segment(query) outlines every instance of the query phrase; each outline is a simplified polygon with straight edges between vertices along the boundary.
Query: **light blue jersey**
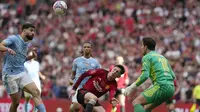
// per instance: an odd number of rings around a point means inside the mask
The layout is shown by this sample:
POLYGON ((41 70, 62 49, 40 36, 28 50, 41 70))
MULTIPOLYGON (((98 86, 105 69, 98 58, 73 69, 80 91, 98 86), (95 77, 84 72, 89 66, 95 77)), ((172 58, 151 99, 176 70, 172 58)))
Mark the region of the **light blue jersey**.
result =
MULTIPOLYGON (((74 82, 75 83, 77 81, 81 74, 82 74, 87 71, 92 69, 96 69, 101 67, 98 61, 95 59, 91 57, 89 58, 88 59, 83 56, 81 57, 76 58, 73 62, 73 65, 72 70, 75 71, 76 71, 74 82)), ((86 83, 86 81, 90 78, 88 77, 84 79, 81 83, 79 87, 79 88, 83 86, 82 85, 86 83)))
POLYGON ((14 35, 10 36, 2 42, 5 42, 6 43, 6 47, 7 47, 15 51, 16 53, 16 55, 13 55, 7 52, 6 53, 3 60, 3 67, 2 74, 5 75, 5 74, 10 75, 16 75, 24 71, 25 71, 24 63, 26 60, 27 53, 28 49, 28 43, 23 40, 20 36, 21 35, 14 35))

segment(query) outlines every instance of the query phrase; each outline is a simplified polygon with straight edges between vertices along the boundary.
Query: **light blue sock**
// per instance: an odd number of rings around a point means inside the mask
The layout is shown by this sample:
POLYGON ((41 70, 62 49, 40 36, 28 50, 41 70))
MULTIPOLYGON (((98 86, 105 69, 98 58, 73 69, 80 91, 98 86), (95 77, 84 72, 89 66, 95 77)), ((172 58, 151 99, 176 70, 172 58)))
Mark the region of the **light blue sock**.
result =
POLYGON ((41 104, 35 107, 41 112, 46 112, 46 110, 44 104, 41 104))
POLYGON ((28 112, 28 106, 29 102, 25 102, 25 112, 28 112))

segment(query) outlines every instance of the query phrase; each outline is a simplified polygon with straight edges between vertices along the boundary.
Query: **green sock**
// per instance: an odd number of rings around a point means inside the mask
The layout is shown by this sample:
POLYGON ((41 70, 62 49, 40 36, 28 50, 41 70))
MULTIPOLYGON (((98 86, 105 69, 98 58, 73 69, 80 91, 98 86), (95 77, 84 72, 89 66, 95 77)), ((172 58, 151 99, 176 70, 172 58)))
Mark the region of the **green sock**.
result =
POLYGON ((151 110, 147 110, 144 112, 151 112, 151 110))
POLYGON ((142 105, 138 104, 137 104, 135 105, 134 106, 134 112, 145 112, 145 111, 142 105))

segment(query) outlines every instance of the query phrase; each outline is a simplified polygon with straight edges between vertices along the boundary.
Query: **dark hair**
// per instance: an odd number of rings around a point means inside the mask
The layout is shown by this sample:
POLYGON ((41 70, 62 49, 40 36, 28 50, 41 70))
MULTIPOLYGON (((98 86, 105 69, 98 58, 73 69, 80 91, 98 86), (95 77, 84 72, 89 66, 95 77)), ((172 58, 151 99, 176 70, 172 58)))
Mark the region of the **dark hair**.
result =
POLYGON ((22 30, 30 28, 34 28, 35 30, 35 26, 33 24, 29 23, 26 23, 22 25, 22 30))
POLYGON ((92 43, 90 42, 84 42, 82 46, 84 46, 84 44, 90 44, 92 48, 92 43))
POLYGON ((154 39, 150 37, 144 37, 142 40, 144 46, 148 46, 146 47, 150 50, 155 50, 156 43, 154 39))
POLYGON ((122 65, 116 65, 114 66, 120 68, 121 72, 120 70, 120 74, 124 74, 125 70, 124 66, 122 65))

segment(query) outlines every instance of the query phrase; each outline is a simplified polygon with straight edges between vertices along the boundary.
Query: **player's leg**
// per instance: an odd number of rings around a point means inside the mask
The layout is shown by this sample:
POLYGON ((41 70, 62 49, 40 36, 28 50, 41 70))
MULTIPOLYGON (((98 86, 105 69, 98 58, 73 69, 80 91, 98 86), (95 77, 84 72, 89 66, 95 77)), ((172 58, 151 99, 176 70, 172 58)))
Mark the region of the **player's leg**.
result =
POLYGON ((40 112, 46 112, 46 110, 41 98, 39 89, 37 88, 34 82, 31 83, 25 86, 24 87, 23 89, 27 92, 31 94, 33 96, 33 100, 36 107, 40 112))
POLYGON ((142 95, 146 100, 147 101, 147 105, 144 106, 144 110, 146 110, 146 112, 150 112, 150 111, 158 106, 172 97, 174 93, 174 87, 171 85, 157 85, 157 84, 153 86, 143 92, 142 95))
POLYGON ((23 74, 25 74, 21 79, 20 83, 20 87, 24 89, 23 90, 31 94, 32 96, 32 98, 37 109, 41 112, 46 112, 46 110, 41 98, 40 94, 40 90, 38 89, 36 85, 30 78, 26 73, 23 74))
POLYGON ((132 104, 134 108, 134 112, 145 112, 145 108, 144 110, 143 105, 147 104, 148 103, 145 97, 141 94, 137 97, 137 98, 133 100, 132 104))
POLYGON ((8 111, 13 112, 17 112, 17 108, 20 102, 21 95, 21 91, 20 93, 18 83, 19 82, 18 78, 20 78, 16 75, 10 76, 6 74, 5 76, 4 74, 2 78, 3 82, 3 83, 5 87, 7 92, 10 96, 12 101, 10 108, 10 110, 8 111))
POLYGON ((31 99, 31 95, 28 93, 24 91, 25 103, 24 107, 25 105, 25 112, 29 112, 28 108, 30 99, 31 99))
POLYGON ((93 94, 83 89, 79 89, 81 90, 78 90, 77 97, 78 103, 79 103, 84 107, 85 111, 86 112, 93 112, 93 107, 96 106, 100 106, 99 101, 98 103, 98 98, 93 94))
POLYGON ((80 104, 76 102, 72 102, 72 104, 70 106, 70 112, 79 112, 81 109, 81 105, 80 104))
POLYGON ((121 88, 120 91, 119 89, 117 93, 116 91, 117 97, 118 101, 119 99, 120 105, 120 112, 125 112, 125 96, 123 94, 123 90, 121 88))
POLYGON ((72 104, 70 106, 70 112, 79 112, 81 110, 81 106, 78 102, 77 99, 77 95, 78 91, 77 89, 75 93, 72 97, 72 104))
POLYGON ((94 112, 106 112, 104 108, 101 106, 94 106, 93 111, 94 112))
POLYGON ((17 112, 17 108, 20 102, 21 97, 21 93, 19 90, 19 92, 12 94, 10 94, 10 95, 12 102, 10 108, 10 112, 17 112))
POLYGON ((84 98, 84 102, 86 105, 86 110, 85 108, 86 112, 92 112, 93 110, 94 105, 95 106, 98 100, 98 98, 92 93, 89 92, 85 94, 84 98))

